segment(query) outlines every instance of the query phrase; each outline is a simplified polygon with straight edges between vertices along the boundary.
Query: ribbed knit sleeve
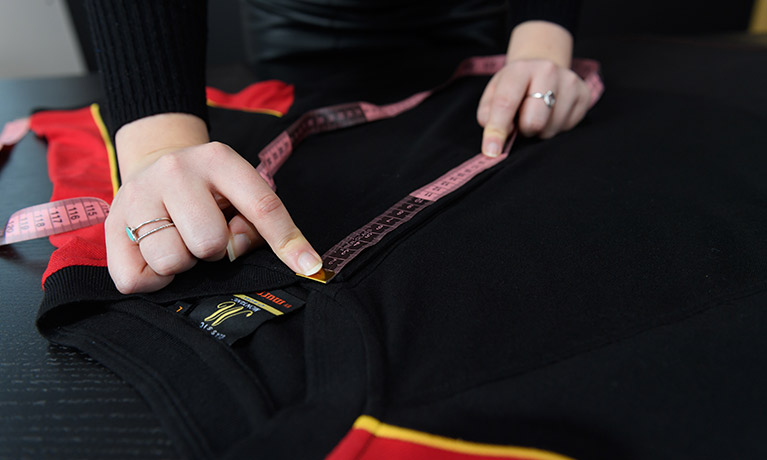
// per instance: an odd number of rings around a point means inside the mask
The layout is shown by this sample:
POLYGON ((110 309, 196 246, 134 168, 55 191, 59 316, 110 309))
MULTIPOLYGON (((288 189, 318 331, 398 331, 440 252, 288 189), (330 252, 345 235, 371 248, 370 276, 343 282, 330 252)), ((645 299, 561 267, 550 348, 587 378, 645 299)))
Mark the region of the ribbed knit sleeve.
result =
POLYGON ((106 96, 109 129, 113 135, 123 125, 140 118, 159 113, 178 112, 193 114, 208 122, 205 95, 205 74, 207 27, 207 4, 205 0, 87 0, 89 21, 100 73, 106 96))
POLYGON ((581 0, 509 0, 509 11, 510 27, 512 28, 523 22, 531 20, 543 20, 555 23, 561 25, 575 35, 581 3, 581 0))

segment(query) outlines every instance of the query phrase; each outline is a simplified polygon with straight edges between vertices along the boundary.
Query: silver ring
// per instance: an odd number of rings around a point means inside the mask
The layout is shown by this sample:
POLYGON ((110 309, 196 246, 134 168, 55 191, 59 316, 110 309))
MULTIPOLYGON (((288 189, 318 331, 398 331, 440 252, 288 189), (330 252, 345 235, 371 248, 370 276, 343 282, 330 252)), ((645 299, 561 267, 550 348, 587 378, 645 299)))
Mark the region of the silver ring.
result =
POLYGON ((175 225, 170 218, 164 217, 153 219, 144 222, 135 227, 126 226, 125 229, 128 236, 131 241, 137 244, 139 244, 141 240, 150 235, 163 229, 171 227, 175 225), (157 222, 162 222, 160 221, 165 221, 170 223, 156 227, 141 235, 138 234, 138 230, 146 225, 157 222))
POLYGON ((550 90, 544 93, 536 92, 528 95, 533 98, 542 99, 548 108, 552 108, 556 102, 556 98, 553 91, 550 90))

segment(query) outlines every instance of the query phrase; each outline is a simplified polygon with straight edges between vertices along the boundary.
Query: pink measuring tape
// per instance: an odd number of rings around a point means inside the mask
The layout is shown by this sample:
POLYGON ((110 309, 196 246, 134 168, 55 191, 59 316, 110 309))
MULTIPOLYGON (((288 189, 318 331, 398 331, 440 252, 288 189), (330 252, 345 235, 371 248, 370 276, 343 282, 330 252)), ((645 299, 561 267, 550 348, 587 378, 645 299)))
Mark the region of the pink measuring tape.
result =
POLYGON ((26 135, 29 130, 30 121, 29 118, 22 118, 6 123, 0 133, 0 151, 6 148, 10 148, 21 140, 26 135))
MULTIPOLYGON (((366 102, 357 102, 321 108, 307 112, 280 134, 259 153, 260 163, 256 169, 271 187, 275 188, 274 176, 300 142, 310 135, 344 128, 383 119, 390 118, 413 108, 434 93, 458 78, 468 76, 492 75, 500 70, 505 63, 505 55, 469 58, 461 63, 451 78, 437 88, 417 93, 401 101, 386 105, 376 105, 366 102)), ((324 283, 328 282, 345 266, 364 250, 378 243, 388 234, 413 218, 423 209, 464 185, 477 175, 503 161, 507 156, 516 133, 513 133, 507 142, 500 156, 491 158, 481 154, 476 155, 432 182, 412 192, 383 213, 336 244, 322 256, 323 268, 312 276, 297 275, 324 283)), ((572 68, 589 86, 591 93, 590 106, 597 102, 604 88, 598 73, 599 66, 596 61, 584 59, 574 59, 572 68)))
MULTIPOLYGON (((461 63, 450 79, 437 88, 417 93, 401 101, 386 105, 377 105, 366 102, 356 102, 315 109, 304 114, 263 149, 258 156, 260 162, 256 169, 265 181, 275 190, 274 176, 300 142, 310 135, 331 131, 393 117, 417 106, 424 100, 456 79, 466 76, 492 75, 501 69, 505 62, 505 55, 469 58, 461 63)), ((421 211, 441 198, 460 188, 477 175, 503 161, 507 156, 516 134, 512 134, 501 155, 495 158, 479 154, 467 160, 434 181, 412 192, 367 224, 353 232, 322 255, 323 270, 306 278, 327 283, 345 266, 364 250, 375 245, 387 235, 414 217, 421 211)), ((51 235, 100 223, 106 219, 109 207, 105 201, 95 198, 74 198, 25 208, 12 214, 0 238, 0 245, 51 235)), ((587 84, 591 91, 591 106, 600 98, 604 88, 598 73, 599 66, 596 61, 585 59, 574 59, 572 68, 587 84)), ((28 123, 20 122, 7 128, 2 137, 9 144, 17 142, 26 130, 28 123)))
MULTIPOLYGON (((78 197, 26 207, 13 213, 9 218, 5 226, 0 229, 0 246, 48 236, 91 226, 104 222, 108 214, 109 206, 103 199, 88 197, 78 197)), ((0 149, 11 148, 21 140, 29 131, 30 123, 29 118, 23 118, 6 123, 0 133, 0 149)))
POLYGON ((61 233, 86 227, 104 222, 108 214, 109 206, 106 202, 98 198, 86 197, 79 197, 41 204, 21 209, 11 215, 0 236, 0 246, 61 233))

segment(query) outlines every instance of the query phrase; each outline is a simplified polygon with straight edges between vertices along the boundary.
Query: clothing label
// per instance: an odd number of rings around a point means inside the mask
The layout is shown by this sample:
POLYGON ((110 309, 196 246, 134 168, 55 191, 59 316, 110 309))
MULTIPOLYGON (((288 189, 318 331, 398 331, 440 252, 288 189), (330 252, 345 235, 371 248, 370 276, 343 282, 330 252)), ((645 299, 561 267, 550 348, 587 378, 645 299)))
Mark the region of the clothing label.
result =
MULTIPOLYGON (((238 340, 251 334, 263 323, 276 317, 288 314, 299 309, 305 305, 304 301, 281 290, 272 290, 246 294, 236 294, 211 297, 201 300, 191 311, 188 315, 202 330, 214 338, 231 345, 238 340)), ((171 307, 181 315, 190 310, 190 305, 183 302, 175 302, 171 307)))

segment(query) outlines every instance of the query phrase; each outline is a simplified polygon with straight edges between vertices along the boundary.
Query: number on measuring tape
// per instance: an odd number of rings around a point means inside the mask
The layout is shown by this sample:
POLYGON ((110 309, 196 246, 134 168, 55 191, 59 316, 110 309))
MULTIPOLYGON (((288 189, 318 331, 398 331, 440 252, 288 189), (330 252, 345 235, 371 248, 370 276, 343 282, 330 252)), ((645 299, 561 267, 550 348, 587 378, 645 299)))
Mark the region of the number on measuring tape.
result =
MULTIPOLYGON (((385 105, 377 105, 366 102, 356 102, 315 109, 307 112, 281 133, 258 154, 260 162, 256 169, 273 190, 276 186, 274 176, 297 146, 308 136, 393 117, 413 108, 457 78, 474 75, 491 75, 501 69, 506 59, 500 55, 471 58, 463 62, 449 80, 434 89, 419 92, 401 101, 385 105)), ((412 192, 383 213, 336 244, 322 256, 324 268, 308 278, 325 283, 329 281, 345 266, 366 249, 375 245, 387 235, 410 220, 423 209, 443 197, 461 188, 476 176, 494 166, 505 158, 514 139, 512 134, 499 157, 492 159, 479 154, 467 160, 434 181, 412 192)), ((41 237, 85 227, 103 222, 109 210, 107 203, 97 198, 75 198, 26 208, 13 214, 0 235, 0 245, 41 237)), ((581 76, 591 91, 591 106, 598 100, 604 89, 599 73, 599 65, 595 61, 574 59, 573 70, 581 76)), ((25 126, 21 122, 4 131, 0 138, 15 142, 25 126)))
MULTIPOLYGON (((505 56, 499 55, 471 58, 462 62, 449 80, 436 88, 417 93, 401 101, 386 105, 377 105, 366 102, 349 103, 312 110, 302 116, 259 153, 258 171, 271 187, 275 188, 274 177, 277 171, 301 141, 309 135, 394 117, 417 106, 428 97, 458 78, 475 75, 490 75, 501 69, 505 62, 505 56)), ((307 276, 297 273, 298 276, 325 283, 333 279, 338 272, 366 249, 375 245, 387 235, 410 220, 423 209, 432 203, 462 187, 479 174, 491 168, 505 159, 516 136, 516 131, 508 139, 500 156, 491 159, 479 153, 434 181, 414 191, 383 213, 336 244, 322 256, 323 268, 317 273, 307 276)), ((604 89, 599 73, 599 64, 593 60, 574 59, 573 70, 584 80, 591 92, 590 106, 598 100, 604 89)))
POLYGON ((28 207, 15 212, 10 217, 0 233, 0 246, 13 243, 44 237, 103 223, 109 213, 109 205, 102 199, 91 197, 78 197, 28 207))

